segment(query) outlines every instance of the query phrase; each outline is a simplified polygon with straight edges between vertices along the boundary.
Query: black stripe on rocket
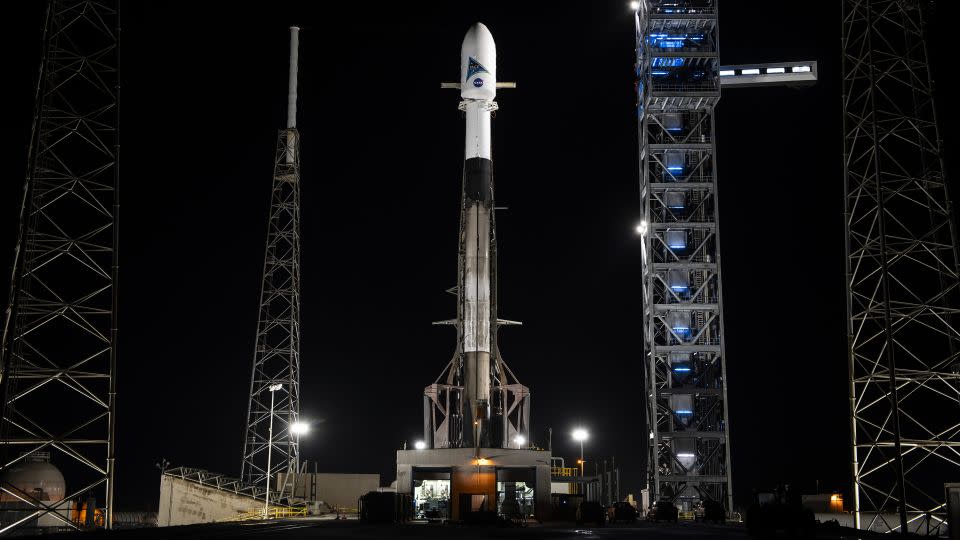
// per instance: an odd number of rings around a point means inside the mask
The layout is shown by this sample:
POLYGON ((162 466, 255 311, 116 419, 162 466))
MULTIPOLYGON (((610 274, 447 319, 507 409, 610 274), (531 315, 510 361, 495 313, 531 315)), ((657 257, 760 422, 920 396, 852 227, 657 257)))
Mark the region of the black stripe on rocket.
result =
POLYGON ((492 160, 480 157, 476 157, 465 160, 464 165, 464 190, 466 197, 469 202, 482 202, 485 206, 489 206, 493 199, 492 192, 492 160))

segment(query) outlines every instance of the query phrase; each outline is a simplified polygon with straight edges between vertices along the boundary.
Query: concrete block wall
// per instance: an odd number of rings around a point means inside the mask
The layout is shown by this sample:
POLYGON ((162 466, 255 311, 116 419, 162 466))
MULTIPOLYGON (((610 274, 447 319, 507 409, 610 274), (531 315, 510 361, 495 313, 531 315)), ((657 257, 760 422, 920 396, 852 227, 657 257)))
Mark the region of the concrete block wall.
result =
POLYGON ((263 501, 202 485, 172 476, 163 475, 161 479, 159 508, 157 519, 157 526, 169 526, 228 521, 235 518, 240 514, 263 509, 263 501))

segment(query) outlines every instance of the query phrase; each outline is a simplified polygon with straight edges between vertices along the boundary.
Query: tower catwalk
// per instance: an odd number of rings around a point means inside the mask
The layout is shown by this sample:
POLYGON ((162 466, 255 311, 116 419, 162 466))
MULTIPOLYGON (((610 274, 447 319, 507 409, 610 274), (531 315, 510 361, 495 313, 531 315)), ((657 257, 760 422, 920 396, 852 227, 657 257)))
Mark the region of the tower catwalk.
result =
POLYGON ((648 470, 652 501, 669 498, 682 510, 690 510, 700 500, 714 500, 731 510, 732 504, 720 270, 714 124, 714 109, 720 97, 717 14, 716 3, 711 0, 645 0, 636 11, 636 37, 642 219, 637 231, 642 238, 643 326, 649 436, 648 470))
POLYGON ((289 86, 287 128, 279 131, 276 150, 256 341, 251 381, 241 477, 246 483, 259 484, 278 473, 296 471, 299 456, 298 435, 295 431, 300 412, 299 386, 300 376, 300 169, 299 134, 296 127, 297 76, 298 60, 298 27, 291 27, 289 86))
POLYGON ((957 240, 944 172, 931 77, 924 37, 924 2, 900 0, 844 0, 843 9, 844 179, 847 265, 848 353, 855 519, 857 528, 942 535, 946 516, 944 482, 960 480, 960 363, 957 356, 960 351, 960 277, 958 273, 957 240))
POLYGON ((43 524, 79 528, 69 517, 68 504, 92 496, 106 508, 95 525, 111 527, 113 509, 117 324, 119 129, 119 18, 115 1, 52 0, 47 9, 43 51, 9 299, 3 318, 1 385, 3 404, 0 425, 0 477, 31 467, 28 462, 48 460, 62 471, 67 486, 65 492, 25 491, 11 483, 0 483, 4 509, 17 504, 23 511, 3 511, 0 535, 43 524))

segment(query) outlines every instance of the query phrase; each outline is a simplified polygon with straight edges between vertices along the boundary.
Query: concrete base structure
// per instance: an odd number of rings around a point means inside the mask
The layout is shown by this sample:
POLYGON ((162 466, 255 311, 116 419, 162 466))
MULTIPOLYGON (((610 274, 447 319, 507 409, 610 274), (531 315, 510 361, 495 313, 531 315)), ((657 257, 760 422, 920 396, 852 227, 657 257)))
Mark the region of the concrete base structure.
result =
POLYGON ((415 495, 415 486, 425 479, 445 478, 449 480, 449 518, 456 521, 467 519, 472 512, 490 512, 507 513, 501 507, 506 492, 504 486, 520 484, 533 488, 533 515, 539 521, 550 519, 551 507, 551 472, 549 451, 497 448, 482 448, 478 451, 472 448, 446 448, 441 449, 407 450, 397 451, 397 473, 396 492, 415 495))
POLYGON ((159 508, 157 519, 157 526, 169 526, 228 521, 242 514, 263 509, 264 502, 244 495, 218 489, 212 486, 207 486, 165 474, 161 476, 159 508))
MULTIPOLYGON (((371 491, 377 491, 380 486, 380 474, 304 473, 293 475, 295 479, 293 494, 293 500, 314 501, 322 502, 331 508, 354 509, 358 508, 358 501, 361 496, 371 491)), ((277 473, 276 485, 282 486, 285 482, 285 473, 277 473)))

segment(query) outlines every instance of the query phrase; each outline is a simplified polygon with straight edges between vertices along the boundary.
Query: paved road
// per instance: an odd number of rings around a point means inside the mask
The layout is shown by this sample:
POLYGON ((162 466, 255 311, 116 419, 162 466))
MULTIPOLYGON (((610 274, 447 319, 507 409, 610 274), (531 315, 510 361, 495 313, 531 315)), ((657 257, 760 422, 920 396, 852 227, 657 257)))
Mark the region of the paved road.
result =
MULTIPOLYGON (((697 523, 655 524, 640 522, 634 525, 608 525, 604 527, 576 527, 572 524, 532 525, 524 528, 462 527, 422 524, 392 525, 370 525, 352 521, 340 521, 300 519, 296 520, 174 527, 93 533, 84 533, 83 538, 135 539, 140 538, 275 538, 298 539, 359 539, 364 540, 406 538, 441 539, 447 538, 513 540, 530 540, 645 539, 674 538, 715 540, 727 538, 745 540, 750 538, 742 526, 723 526, 697 523)), ((818 534, 818 538, 847 539, 864 538, 848 529, 827 534, 818 534)), ((64 534, 55 538, 77 538, 77 534, 64 534)))

